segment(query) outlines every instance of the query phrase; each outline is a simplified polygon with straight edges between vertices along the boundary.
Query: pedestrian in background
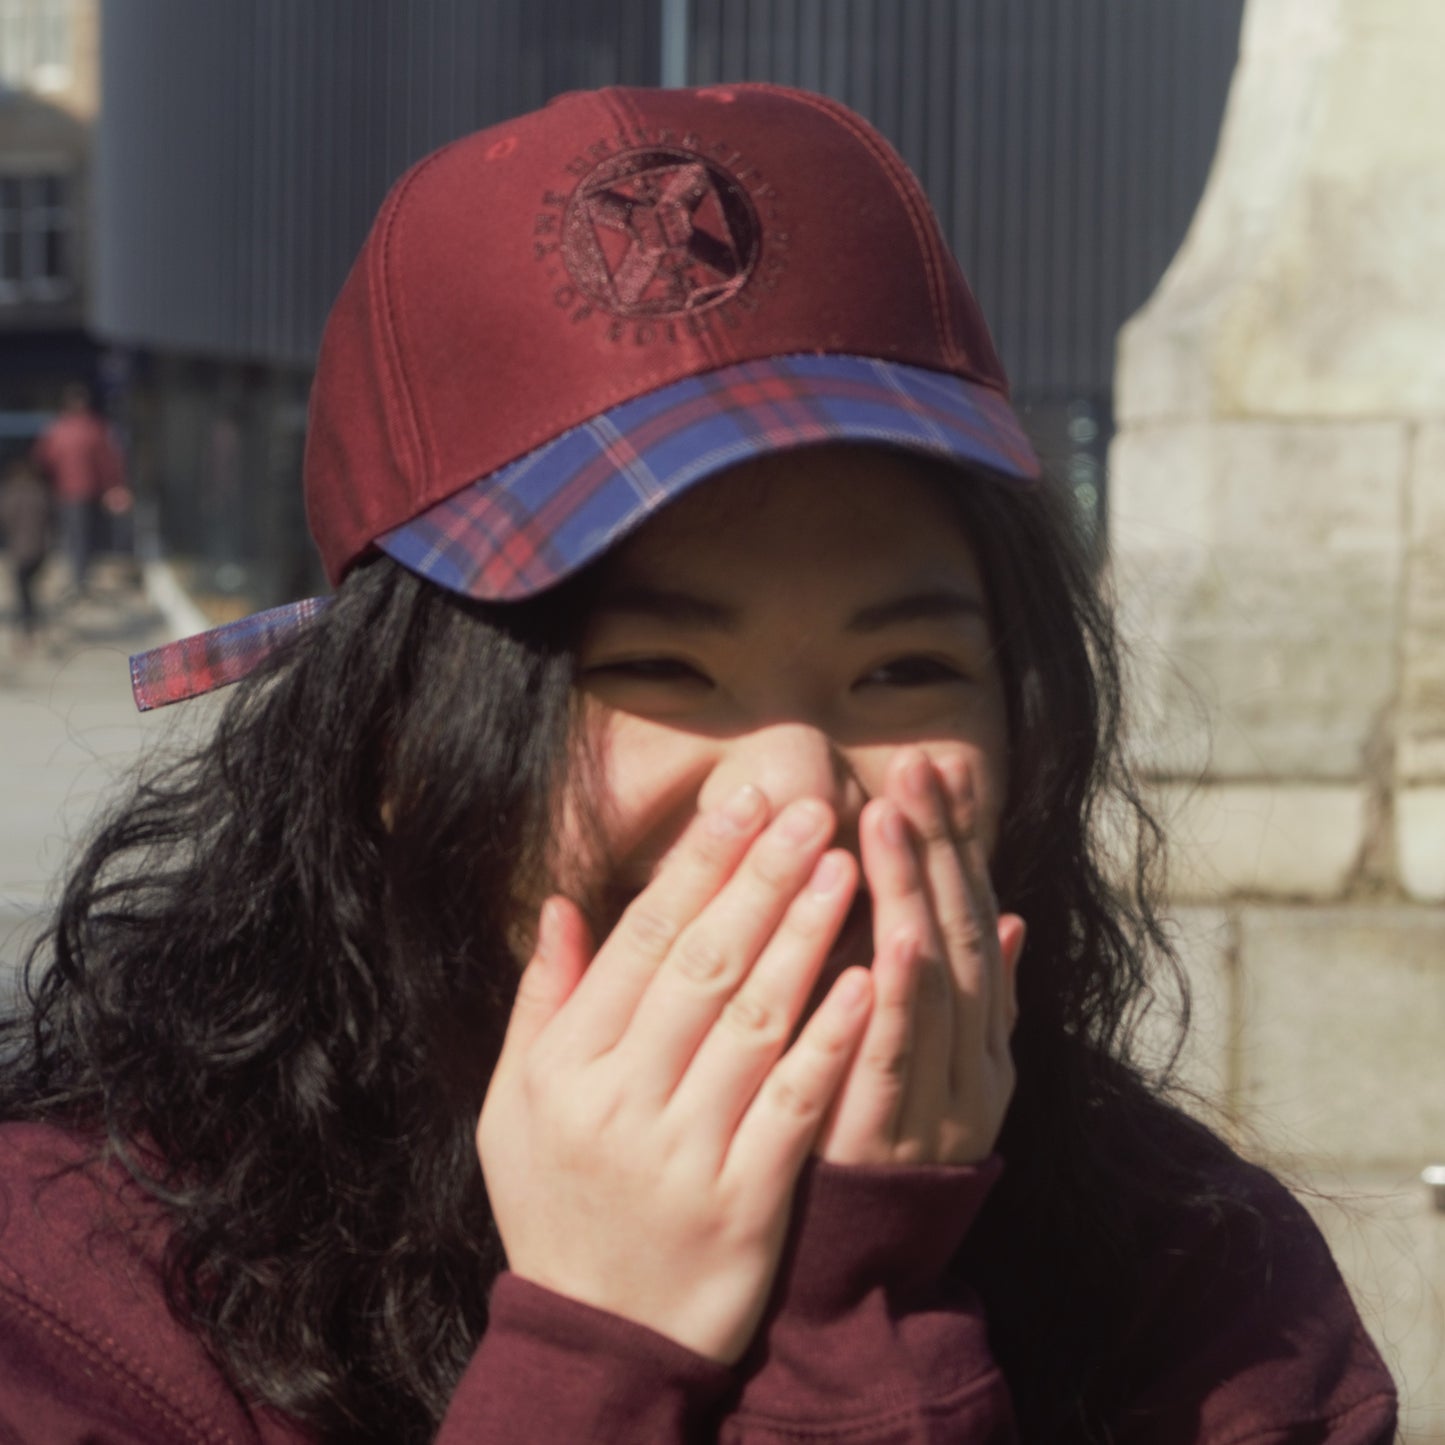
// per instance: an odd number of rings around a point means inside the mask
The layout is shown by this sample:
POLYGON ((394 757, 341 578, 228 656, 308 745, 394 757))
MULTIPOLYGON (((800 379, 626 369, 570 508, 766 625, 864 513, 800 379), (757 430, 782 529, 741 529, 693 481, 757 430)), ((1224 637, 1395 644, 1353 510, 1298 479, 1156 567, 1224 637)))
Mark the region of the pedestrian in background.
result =
POLYGON ((82 597, 86 594, 90 565, 99 544, 105 512, 123 510, 129 499, 124 464, 119 446, 107 422, 93 410, 88 389, 78 382, 65 388, 62 413, 38 439, 31 456, 49 480, 56 499, 63 550, 70 566, 73 590, 82 597))
POLYGON ((0 479, 0 529, 3 533, 6 558, 12 573, 17 603, 15 631, 15 652, 23 657, 32 649, 41 624, 41 615, 35 592, 37 580, 51 548, 53 515, 49 490, 32 464, 24 458, 16 458, 9 463, 0 479))

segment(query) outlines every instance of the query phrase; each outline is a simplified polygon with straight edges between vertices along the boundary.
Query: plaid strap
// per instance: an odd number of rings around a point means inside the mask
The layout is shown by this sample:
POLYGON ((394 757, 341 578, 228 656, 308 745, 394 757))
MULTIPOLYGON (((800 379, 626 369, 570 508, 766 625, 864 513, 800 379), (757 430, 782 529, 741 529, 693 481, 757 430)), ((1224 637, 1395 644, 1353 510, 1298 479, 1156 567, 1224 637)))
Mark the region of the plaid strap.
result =
POLYGON ((142 712, 199 695, 242 679, 328 605, 329 597, 306 599, 257 613, 231 623, 131 656, 130 661, 131 685, 137 708, 142 712))

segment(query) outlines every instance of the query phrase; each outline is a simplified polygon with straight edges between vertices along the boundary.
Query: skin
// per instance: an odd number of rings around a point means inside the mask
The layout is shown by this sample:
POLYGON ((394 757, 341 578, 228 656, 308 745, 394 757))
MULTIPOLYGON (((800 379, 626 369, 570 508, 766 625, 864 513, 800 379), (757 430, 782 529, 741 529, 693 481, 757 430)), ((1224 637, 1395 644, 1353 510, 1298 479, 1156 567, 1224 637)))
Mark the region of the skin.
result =
MULTIPOLYGON (((930 474, 903 455, 829 446, 751 462, 675 501, 615 552, 582 644, 579 675, 599 768, 606 861, 584 864, 610 905, 599 930, 568 897, 548 898, 478 1127, 478 1151, 511 1270, 537 1284, 644 1325, 714 1360, 736 1362, 755 1333, 776 1271, 797 1176, 810 1151, 833 1163, 975 1164, 992 1152, 1013 1087, 1014 976, 1025 930, 1017 916, 998 917, 986 870, 1006 798, 1007 722, 983 583, 971 545, 930 474)), ((580 831, 569 830, 563 848, 584 857, 580 831)))

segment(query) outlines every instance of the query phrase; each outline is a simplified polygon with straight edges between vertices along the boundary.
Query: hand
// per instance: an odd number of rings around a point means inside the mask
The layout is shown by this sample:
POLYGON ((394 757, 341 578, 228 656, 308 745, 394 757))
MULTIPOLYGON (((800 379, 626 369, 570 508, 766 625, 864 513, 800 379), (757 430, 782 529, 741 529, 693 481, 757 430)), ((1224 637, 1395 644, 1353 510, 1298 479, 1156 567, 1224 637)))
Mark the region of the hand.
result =
POLYGON ((1015 978, 1026 929, 1016 914, 999 918, 976 825, 974 797, 965 765, 949 760, 941 773, 921 750, 909 749, 891 765, 885 795, 868 803, 860 825, 864 870, 872 895, 876 958, 872 969, 875 999, 867 1030, 818 1147, 823 1158, 838 1163, 978 1163, 993 1150, 1013 1088, 1014 1072, 1009 1043, 1017 1012, 1015 978))
POLYGON ((477 1149, 510 1268, 524 1278, 651 1328, 704 1355, 732 1364, 756 1331, 776 1271, 796 1180, 864 1030, 872 994, 867 969, 848 969, 787 1048, 846 913, 857 881, 857 865, 845 851, 825 851, 834 826, 831 812, 817 800, 794 802, 769 824, 762 793, 746 788, 722 812, 698 817, 592 959, 586 926, 576 906, 555 896, 542 908, 536 952, 527 965, 477 1129, 477 1149))

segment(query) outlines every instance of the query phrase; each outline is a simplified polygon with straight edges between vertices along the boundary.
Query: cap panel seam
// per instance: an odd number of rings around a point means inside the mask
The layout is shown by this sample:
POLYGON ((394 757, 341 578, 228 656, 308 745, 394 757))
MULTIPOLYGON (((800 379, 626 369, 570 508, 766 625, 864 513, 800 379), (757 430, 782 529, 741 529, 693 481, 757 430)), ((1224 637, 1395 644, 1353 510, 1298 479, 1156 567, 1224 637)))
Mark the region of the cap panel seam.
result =
POLYGON ((847 108, 824 97, 774 86, 767 87, 824 113, 845 126, 879 164, 895 193, 903 203, 921 253, 927 280, 933 318, 945 352, 956 366, 961 360, 947 303, 947 288, 942 275, 934 239, 936 233, 928 221, 928 212, 920 207, 920 198, 916 186, 899 177, 901 163, 887 143, 883 143, 847 108))
POLYGON ((408 489, 414 501, 418 488, 417 472, 429 475, 435 464, 435 449, 424 417, 407 375, 403 355, 404 332, 401 314, 396 307, 395 286, 391 284, 394 235, 406 195, 424 174, 458 143, 454 142, 421 161, 399 185, 392 197, 378 248, 377 278, 374 285, 382 304, 378 311, 384 321, 385 343, 383 354, 387 367, 388 400, 394 404, 406 434, 401 440, 410 452, 413 471, 408 489))

